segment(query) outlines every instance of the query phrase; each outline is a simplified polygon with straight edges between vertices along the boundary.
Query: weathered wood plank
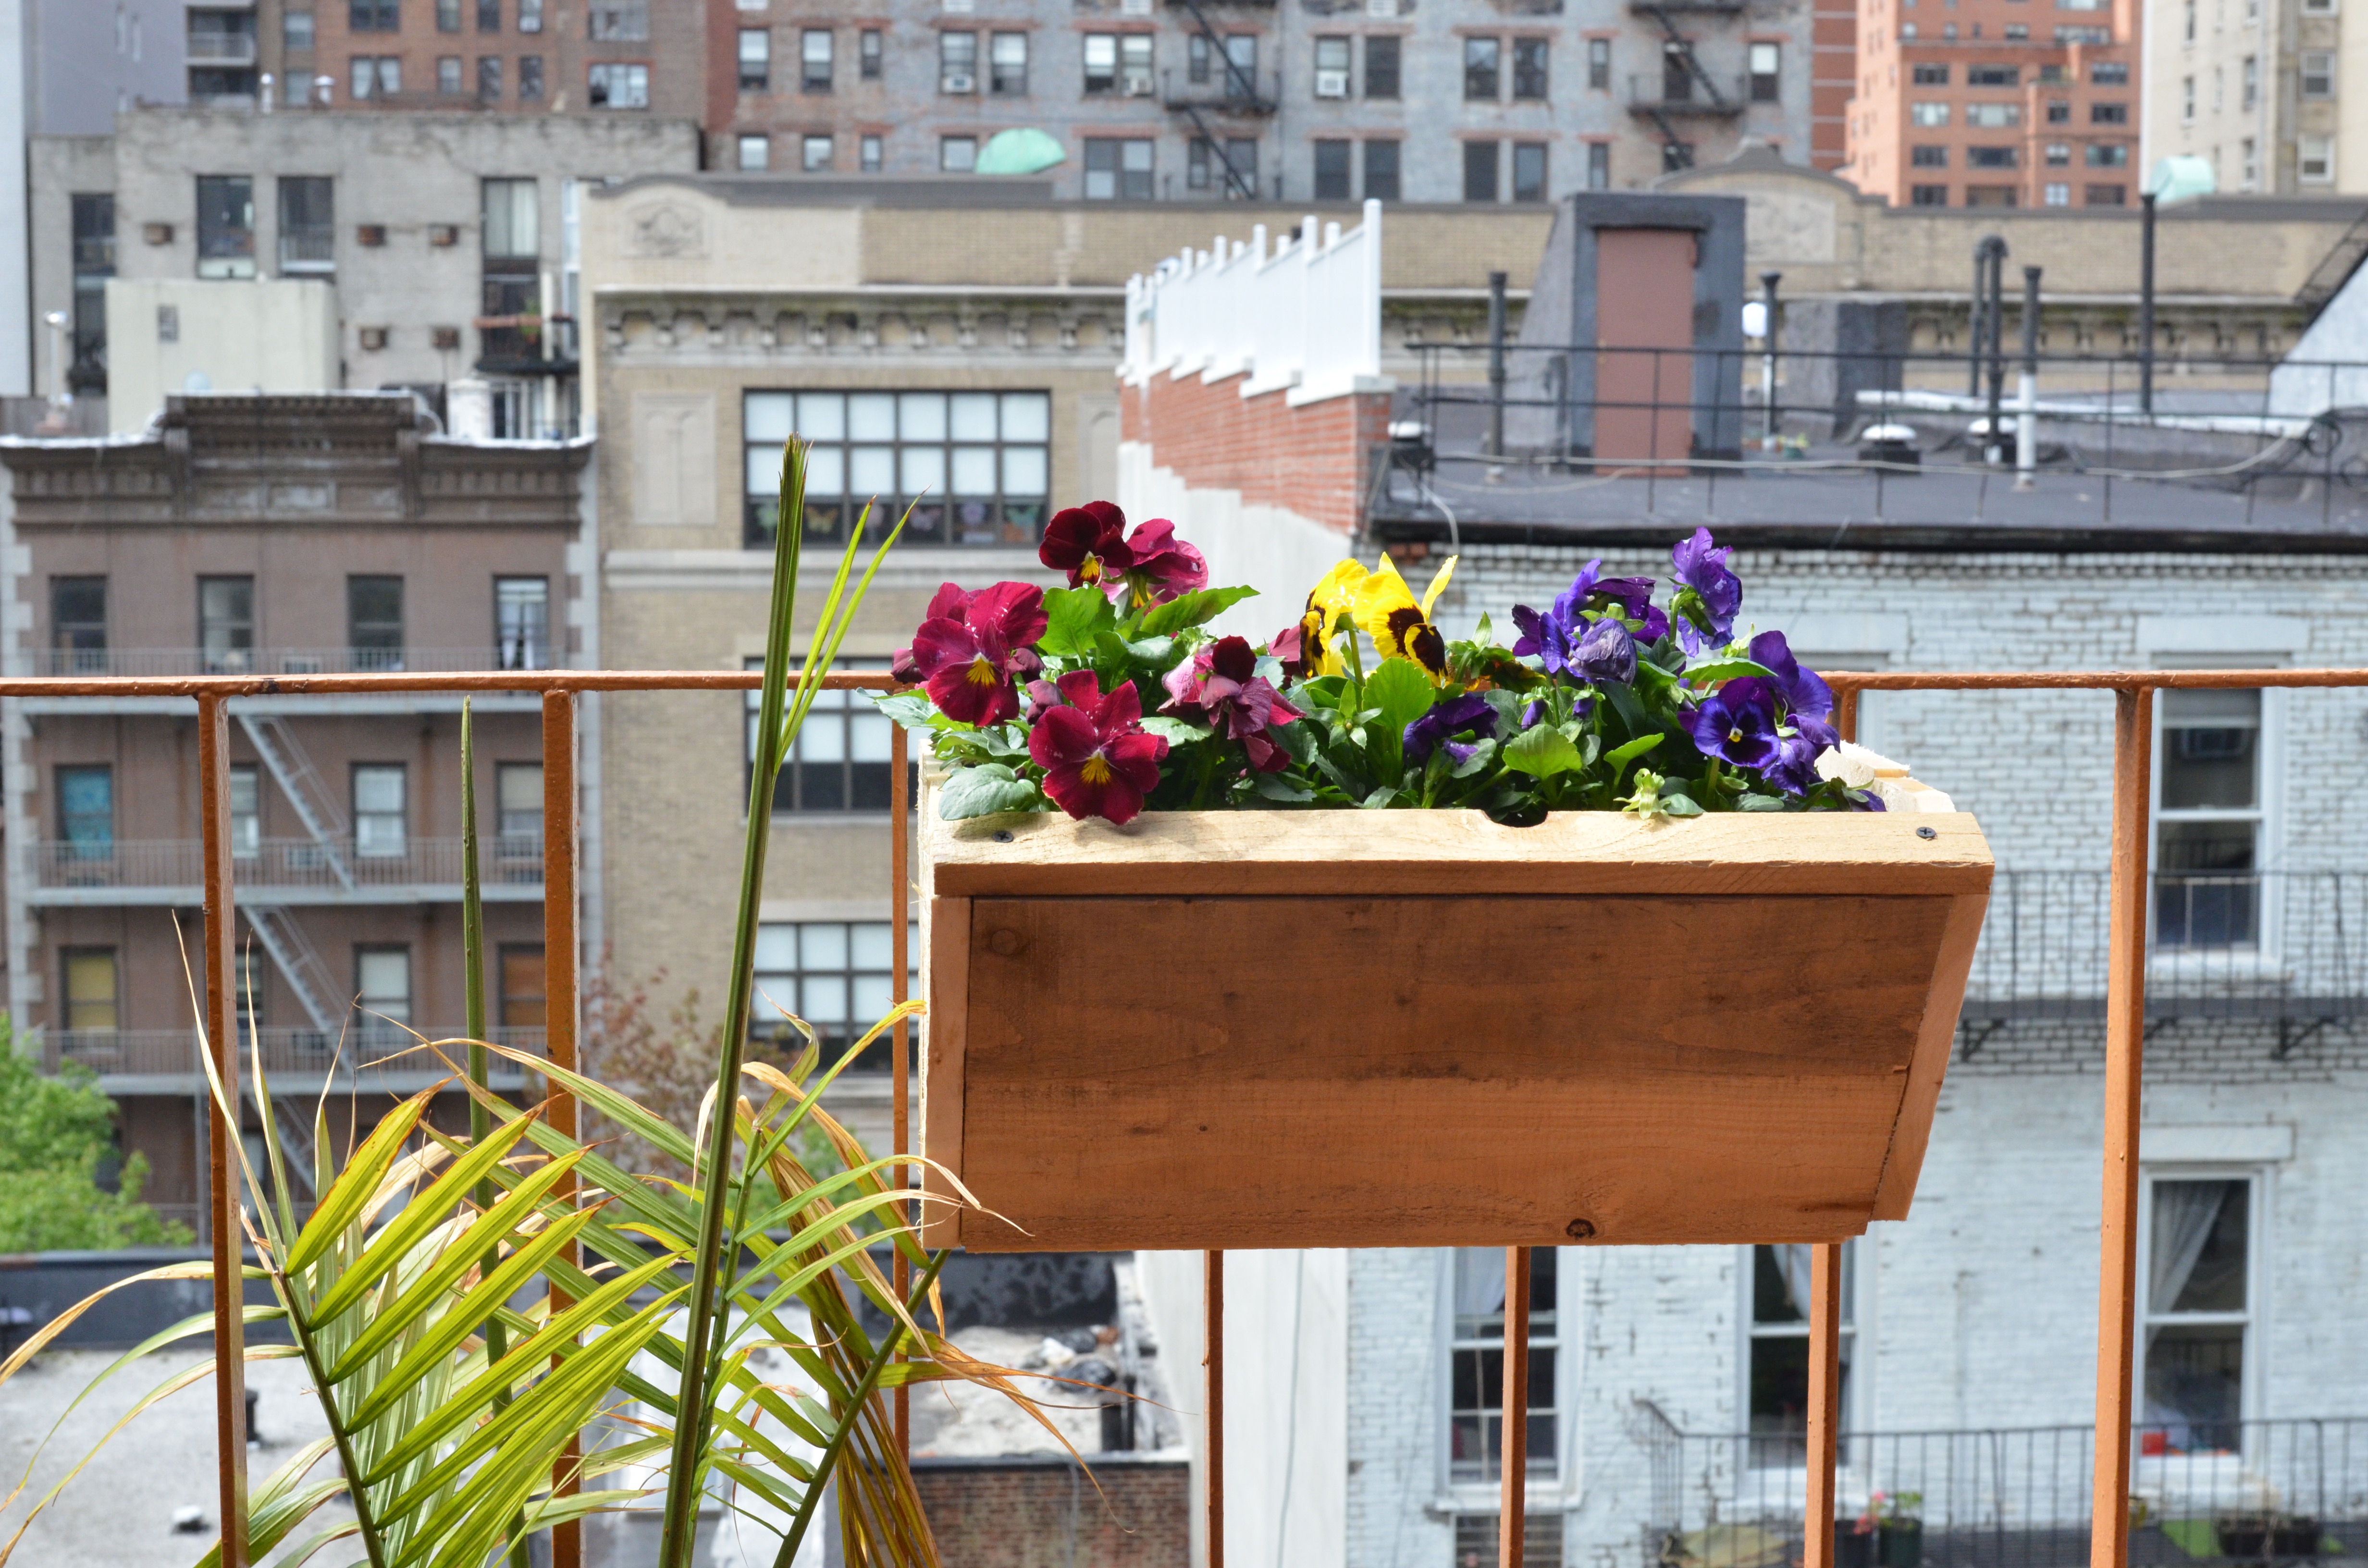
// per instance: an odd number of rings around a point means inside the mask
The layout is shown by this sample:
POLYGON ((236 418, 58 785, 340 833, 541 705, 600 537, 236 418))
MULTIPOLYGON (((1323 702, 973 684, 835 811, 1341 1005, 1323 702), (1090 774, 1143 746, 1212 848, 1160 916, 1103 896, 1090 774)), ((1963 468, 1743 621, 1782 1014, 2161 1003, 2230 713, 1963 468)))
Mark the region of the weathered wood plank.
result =
POLYGON ((1935 966, 1921 1034, 1907 1082, 1873 1217, 1881 1220, 1904 1220, 1908 1216, 1941 1090, 1952 1051, 1959 1013, 1987 905, 1987 895, 1961 895, 1948 901, 1949 913, 1935 966))
POLYGON ((1987 892, 1993 863, 1979 827, 1968 813, 1719 813, 1691 820, 1648 823, 1616 812, 1558 812, 1533 828, 1505 828, 1474 811, 1147 812, 1124 826, 1038 812, 945 823, 930 812, 923 820, 924 849, 939 894, 1057 896, 1200 895, 1367 896, 1424 892, 1521 894, 1656 893, 1660 894, 1942 894, 1987 892))
POLYGON ((938 897, 926 903, 923 945, 929 969, 924 979, 928 1006, 921 1096, 922 1153, 928 1163, 922 1165, 922 1244, 934 1248, 958 1244, 960 1217, 951 1202, 955 1193, 938 1166, 959 1174, 962 1168, 965 1048, 972 908, 967 899, 938 897))

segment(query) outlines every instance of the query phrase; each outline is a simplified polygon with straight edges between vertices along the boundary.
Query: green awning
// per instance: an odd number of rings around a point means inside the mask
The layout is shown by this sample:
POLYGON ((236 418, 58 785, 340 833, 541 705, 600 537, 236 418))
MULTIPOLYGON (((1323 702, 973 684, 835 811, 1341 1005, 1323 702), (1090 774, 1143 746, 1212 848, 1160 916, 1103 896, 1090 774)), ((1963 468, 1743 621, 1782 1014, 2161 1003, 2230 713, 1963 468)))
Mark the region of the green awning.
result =
POLYGON ((1015 176, 1033 175, 1065 162, 1066 153, 1058 140, 1042 130, 1022 127, 1003 131, 993 136, 978 153, 973 170, 979 175, 1015 176))

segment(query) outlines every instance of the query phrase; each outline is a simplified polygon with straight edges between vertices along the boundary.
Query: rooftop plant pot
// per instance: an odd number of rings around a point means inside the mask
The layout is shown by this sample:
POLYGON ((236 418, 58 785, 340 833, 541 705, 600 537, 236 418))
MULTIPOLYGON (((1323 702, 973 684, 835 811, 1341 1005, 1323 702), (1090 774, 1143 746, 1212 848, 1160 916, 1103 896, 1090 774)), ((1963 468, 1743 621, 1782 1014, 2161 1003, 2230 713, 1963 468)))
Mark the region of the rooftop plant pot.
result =
POLYGON ((1124 827, 1041 813, 942 822, 925 797, 920 833, 929 1026, 923 1090, 924 1147, 1002 1219, 930 1205, 929 1243, 984 1250, 1830 1242, 1908 1213, 1991 881, 1992 859, 1974 818, 1956 812, 1722 814, 1651 824, 1609 812, 1558 813, 1533 828, 1503 827, 1475 812, 1147 812, 1124 827))

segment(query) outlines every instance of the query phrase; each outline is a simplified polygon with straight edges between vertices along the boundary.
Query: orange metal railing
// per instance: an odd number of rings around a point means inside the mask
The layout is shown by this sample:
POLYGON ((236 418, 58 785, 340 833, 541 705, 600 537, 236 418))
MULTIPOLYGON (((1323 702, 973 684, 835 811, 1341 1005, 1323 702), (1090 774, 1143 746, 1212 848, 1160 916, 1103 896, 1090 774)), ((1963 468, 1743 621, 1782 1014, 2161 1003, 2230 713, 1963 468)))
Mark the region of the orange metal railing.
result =
MULTIPOLYGON (((2134 1382, 2139 1103, 2145 1026, 2147 839, 2154 693, 2163 688, 2368 687, 2368 669, 2230 671, 1884 673, 1832 674, 1840 733, 1854 736, 1860 696, 1867 690, 2098 690, 2113 694, 2115 709, 2103 1159, 2091 1568, 2127 1568, 2134 1382)), ((231 911, 237 873, 229 797, 228 703, 239 697, 510 692, 541 697, 545 792, 543 860, 550 1059, 575 1068, 578 996, 576 695, 587 692, 756 689, 760 672, 515 671, 495 673, 17 678, 0 681, 0 698, 180 697, 199 706, 208 1040, 226 1081, 235 1081, 235 974, 231 911)), ((213 1251, 218 1452, 224 1568, 248 1568, 236 1128, 217 1113, 210 1118, 208 1214, 213 1251)), ((1833 1533, 1815 1524, 1834 1517, 1839 1425, 1840 1245, 1815 1248, 1811 1312, 1807 1517, 1803 1568, 1834 1568, 1833 1533)), ((1508 1248, 1499 1564, 1522 1568, 1522 1482, 1526 1470, 1527 1251, 1508 1248)), ((1207 1256, 1208 1568, 1223 1568, 1224 1537, 1223 1253, 1207 1256)), ((893 739, 892 912, 909 899, 908 742, 899 727, 893 739)), ((907 1041, 901 1022, 893 1053, 894 1153, 909 1153, 907 1041)), ((906 921, 893 919, 894 1000, 904 1000, 908 961, 906 921)), ((553 1568, 580 1568, 578 1526, 554 1529, 553 1568)), ((824 677, 829 689, 893 689, 886 674, 835 673, 824 677)), ((552 1096, 551 1124, 572 1137, 578 1129, 572 1096, 552 1096)), ((894 1393, 899 1445, 909 1446, 909 1413, 903 1388, 894 1393)))

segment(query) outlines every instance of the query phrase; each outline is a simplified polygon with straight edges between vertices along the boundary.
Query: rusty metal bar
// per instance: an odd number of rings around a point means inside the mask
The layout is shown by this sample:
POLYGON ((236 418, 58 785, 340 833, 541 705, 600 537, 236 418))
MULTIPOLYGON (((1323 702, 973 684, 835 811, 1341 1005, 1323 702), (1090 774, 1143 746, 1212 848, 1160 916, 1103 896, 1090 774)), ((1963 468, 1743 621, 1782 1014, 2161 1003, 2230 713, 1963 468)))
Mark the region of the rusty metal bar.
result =
POLYGON ((2123 1568, 2127 1556, 2135 1364, 2135 1255, 2139 1215, 2139 1137, 2145 1030, 2145 981, 2153 693, 2143 684, 2116 692, 2106 1032, 2105 1111, 2091 1557, 2091 1568, 2123 1568))
MULTIPOLYGON (((579 948, 576 876, 578 845, 575 708, 575 694, 553 690, 543 695, 541 718, 544 796, 544 940, 546 1052, 553 1066, 578 1072, 579 948)), ((547 1120, 553 1130, 572 1139, 579 1135, 577 1098, 555 1082, 547 1080, 547 1120)), ((569 1519, 552 1529, 552 1568, 582 1568, 582 1522, 569 1519)), ((579 1491, 580 1437, 570 1443, 555 1466, 553 1494, 567 1495, 579 1491)), ((564 1203, 574 1203, 578 1187, 572 1172, 562 1177, 553 1193, 564 1203)), ((555 1317, 570 1304, 565 1292, 555 1284, 551 1289, 551 1312, 555 1317)), ((580 1267, 580 1248, 572 1242, 564 1249, 566 1263, 580 1267)))
MULTIPOLYGON (((892 1003, 900 1004, 908 998, 909 935, 908 923, 912 899, 909 860, 911 836, 907 733, 901 724, 891 724, 891 787, 892 844, 891 859, 892 1003)), ((898 1019, 892 1030, 893 1153, 900 1157, 910 1152, 908 1037, 906 1021, 898 1019)), ((894 1435, 900 1457, 909 1462, 911 1450, 909 1388, 900 1383, 893 1392, 894 1435)), ((893 1256, 894 1288, 899 1301, 911 1294, 910 1265, 901 1250, 893 1256)), ((900 1193, 908 1186, 908 1166, 900 1159, 891 1168, 894 1185, 900 1193)))
POLYGON ((222 1568, 245 1568, 249 1562, 247 1449, 245 1403, 243 1227, 241 1221, 241 1072, 239 1059, 227 701, 219 696, 200 698, 199 732, 204 883, 203 963, 208 1050, 223 1090, 207 1120, 210 1175, 207 1217, 211 1248, 222 1568))
POLYGON ((1807 1416, 1806 1494, 1803 1568, 1834 1568, 1835 1543, 1833 1523, 1837 1516, 1837 1480, 1841 1382, 1840 1344, 1842 1244, 1820 1244, 1812 1247, 1812 1296, 1810 1316, 1807 1416))
POLYGON ((1206 1568, 1224 1568, 1224 1251, 1211 1250, 1204 1253, 1204 1364, 1206 1370, 1206 1568))
POLYGON ((1517 1245, 1505 1248, 1506 1291, 1503 1312, 1500 1454, 1500 1505, 1498 1543, 1498 1568, 1523 1568, 1525 1539, 1528 1402, 1532 1257, 1529 1247, 1517 1245))

